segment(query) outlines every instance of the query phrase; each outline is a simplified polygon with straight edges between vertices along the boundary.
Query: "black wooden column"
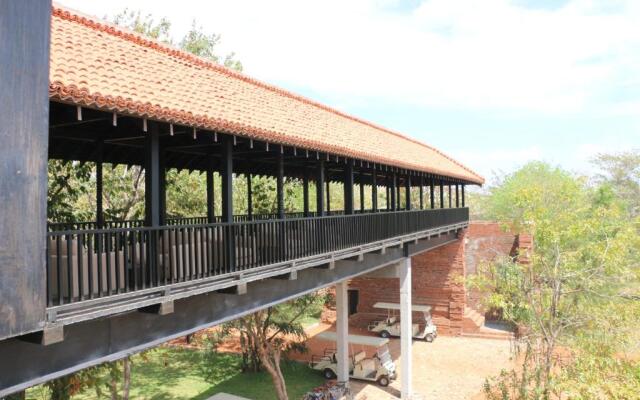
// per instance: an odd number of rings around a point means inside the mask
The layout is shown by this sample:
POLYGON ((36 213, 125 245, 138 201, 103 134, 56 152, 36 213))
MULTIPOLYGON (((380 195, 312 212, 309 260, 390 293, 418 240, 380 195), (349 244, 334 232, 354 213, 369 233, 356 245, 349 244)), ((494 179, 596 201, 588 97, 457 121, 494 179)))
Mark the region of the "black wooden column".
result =
MULTIPOLYGON (((48 131, 49 111, 49 57, 51 0, 23 0, 19 1, 0 1, 0 113, 0 240, 0 339, 42 329, 44 325, 47 274, 45 264, 46 248, 48 131)), ((2 363, 9 363, 11 356, 4 355, 2 363)))
POLYGON ((420 176, 420 186, 419 190, 420 202, 420 208, 421 210, 424 209, 424 177, 422 176, 420 176))
POLYGON ((150 122, 150 128, 146 136, 145 155, 145 225, 149 227, 156 227, 160 226, 160 151, 159 128, 157 122, 150 122))
POLYGON ((325 210, 324 199, 325 175, 324 160, 319 160, 318 162, 316 174, 316 210, 317 216, 325 216, 324 208, 325 210))
POLYGON ((377 212, 378 210, 378 206, 377 199, 378 195, 377 188, 378 190, 377 183, 377 173, 375 165, 374 166, 372 170, 372 180, 371 184, 372 188, 372 212, 377 212))
POLYGON ((251 172, 246 174, 247 186, 247 210, 248 218, 249 220, 253 220, 253 209, 252 188, 252 176, 251 172))
POLYGON ((452 186, 450 183, 448 186, 448 204, 449 208, 452 208, 452 186))
POLYGON ((440 208, 445 208, 444 203, 444 181, 442 180, 440 180, 440 201, 440 208))
POLYGON ((459 186, 457 183, 455 186, 455 194, 456 204, 456 208, 458 208, 460 207, 459 196, 459 186))
POLYGON ((221 152, 221 173, 222 221, 230 224, 225 227, 224 242, 225 251, 227 259, 226 272, 231 272, 236 270, 235 232, 233 226, 229 223, 233 223, 233 139, 230 137, 224 137, 222 141, 221 152))
POLYGON ((461 186, 462 203, 462 205, 463 209, 466 206, 465 201, 465 186, 463 183, 461 186))
POLYGON ((166 153, 164 149, 162 144, 160 144, 159 154, 159 201, 160 199, 159 208, 159 221, 161 227, 166 225, 166 176, 167 171, 166 166, 166 153))
POLYGON ((430 208, 433 209, 435 208, 435 180, 432 176, 430 179, 430 208))
POLYGON ((391 207, 389 208, 393 211, 396 211, 397 207, 397 201, 399 204, 399 199, 396 199, 397 192, 396 188, 397 180, 396 174, 394 171, 391 176, 391 183, 390 192, 391 196, 390 203, 391 207))
POLYGON ((221 168, 222 212, 222 222, 233 222, 233 143, 232 138, 225 137, 222 141, 221 168))
POLYGON ((365 209, 365 205, 364 186, 364 175, 361 170, 359 176, 359 181, 360 209, 360 213, 364 213, 365 209))
POLYGON ((103 168, 104 146, 104 142, 102 138, 96 141, 97 160, 96 163, 96 221, 98 229, 102 229, 104 225, 103 197, 103 168))
POLYGON ((386 205, 386 209, 388 212, 391 208, 390 189, 390 181, 388 177, 386 177, 386 201, 385 200, 386 205))
POLYGON ((213 154, 209 153, 207 159, 206 182, 206 190, 207 212, 207 219, 208 223, 215 223, 215 209, 214 168, 215 158, 214 160, 213 154))
POLYGON ((353 163, 350 159, 345 167, 344 176, 344 183, 343 187, 344 191, 344 210, 345 214, 354 214, 354 192, 353 190, 354 186, 354 182, 353 163))
POLYGON ((412 207, 411 202, 411 178, 409 174, 407 174, 405 178, 405 196, 406 200, 405 209, 410 211, 412 207))
POLYGON ((284 200, 284 155, 282 149, 279 154, 277 160, 276 185, 277 193, 277 209, 278 219, 285 219, 284 200))
POLYGON ((303 174, 303 209, 304 217, 309 217, 309 170, 305 167, 303 174))
POLYGON ((326 208, 327 214, 329 214, 331 210, 331 204, 330 199, 331 201, 330 186, 330 179, 332 179, 328 176, 327 178, 326 176, 326 208))

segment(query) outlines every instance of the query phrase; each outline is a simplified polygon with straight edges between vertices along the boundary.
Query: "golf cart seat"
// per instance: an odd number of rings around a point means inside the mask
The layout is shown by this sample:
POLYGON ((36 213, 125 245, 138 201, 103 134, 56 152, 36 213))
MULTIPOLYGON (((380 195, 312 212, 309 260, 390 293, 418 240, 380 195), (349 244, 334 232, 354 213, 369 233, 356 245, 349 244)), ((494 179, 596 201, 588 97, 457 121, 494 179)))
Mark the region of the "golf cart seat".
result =
POLYGON ((354 355, 354 364, 356 364, 356 365, 365 359, 366 359, 366 354, 364 351, 360 351, 354 355))
POLYGON ((397 320, 398 319, 394 316, 388 318, 387 323, 390 325, 394 324, 397 320))

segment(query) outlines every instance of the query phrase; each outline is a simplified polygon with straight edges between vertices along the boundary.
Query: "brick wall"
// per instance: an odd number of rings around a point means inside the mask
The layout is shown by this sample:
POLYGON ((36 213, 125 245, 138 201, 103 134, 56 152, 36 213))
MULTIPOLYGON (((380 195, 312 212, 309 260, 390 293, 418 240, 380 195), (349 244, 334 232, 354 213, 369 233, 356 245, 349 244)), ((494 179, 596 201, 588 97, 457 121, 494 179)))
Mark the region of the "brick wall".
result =
MULTIPOLYGON (((499 223, 487 221, 473 221, 470 224, 467 234, 467 240, 465 256, 467 276, 475 274, 482 265, 489 263, 498 257, 509 256, 515 256, 517 252, 517 237, 511 232, 504 230, 499 223)), ((478 308, 479 298, 479 294, 471 289, 467 295, 467 305, 474 308, 478 308)))
MULTIPOLYGON (((463 281, 464 277, 477 273, 481 265, 488 263, 500 256, 518 257, 519 262, 527 262, 533 247, 532 238, 525 234, 517 235, 504 229, 496 222, 475 221, 470 224, 469 228, 456 242, 419 255, 412 258, 413 303, 433 306, 433 319, 441 333, 454 335, 461 334, 466 305, 478 308, 479 297, 477 293, 465 291, 463 281)), ((350 289, 355 289, 359 291, 358 313, 352 320, 355 326, 365 327, 370 320, 380 316, 380 311, 371 307, 378 301, 399 302, 399 279, 371 278, 356 278, 349 283, 350 289)), ((419 319, 420 314, 413 317, 419 319)))
MULTIPOLYGON (((466 293, 464 288, 465 264, 465 233, 461 233, 458 241, 412 257, 412 294, 414 304, 428 305, 432 306, 432 315, 440 333, 446 334, 457 335, 462 333, 462 323, 464 315, 466 293)), ((357 278, 350 281, 349 288, 359 290, 358 314, 370 315, 381 313, 372 307, 374 303, 382 301, 399 303, 399 279, 379 278, 357 278)), ((421 316, 417 314, 413 316, 417 319, 421 316)))

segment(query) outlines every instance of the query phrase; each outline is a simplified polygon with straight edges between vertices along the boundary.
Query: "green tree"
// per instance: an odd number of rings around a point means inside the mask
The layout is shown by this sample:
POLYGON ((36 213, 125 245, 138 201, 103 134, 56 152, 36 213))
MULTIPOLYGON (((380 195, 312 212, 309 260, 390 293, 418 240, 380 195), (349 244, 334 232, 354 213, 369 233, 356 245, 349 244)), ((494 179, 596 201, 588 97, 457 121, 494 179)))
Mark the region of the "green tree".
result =
MULTIPOLYGON (((536 161, 507 176, 499 186, 492 188, 488 208, 491 217, 503 222, 517 232, 527 232, 534 236, 535 250, 528 263, 517 263, 511 260, 503 260, 490 266, 488 273, 479 275, 472 284, 488 291, 485 301, 488 306, 502 308, 506 319, 525 328, 517 346, 523 355, 521 368, 504 374, 487 387, 490 394, 503 398, 526 399, 549 399, 567 387, 562 384, 577 378, 576 368, 573 375, 559 373, 559 347, 574 349, 584 358, 594 349, 593 333, 603 326, 613 326, 611 310, 618 306, 629 305, 630 301, 623 295, 627 290, 638 287, 638 228, 615 199, 602 195, 600 188, 589 188, 585 179, 575 177, 567 172, 536 161)), ((609 346, 611 357, 615 348, 630 338, 627 329, 618 325, 615 330, 618 343, 601 336, 609 346)), ((633 387, 640 388, 640 379, 636 379, 633 387)))
POLYGON ((592 161, 601 171, 595 178, 600 184, 611 186, 618 198, 625 202, 628 208, 629 213, 632 218, 640 215, 640 150, 633 150, 611 154, 602 153, 597 155, 592 161))
POLYGON ((240 334, 241 346, 243 350, 243 370, 256 372, 264 368, 271 377, 279 400, 288 400, 288 396, 284 377, 281 370, 281 362, 282 354, 292 350, 299 351, 306 351, 305 341, 307 337, 301 320, 312 315, 319 315, 325 302, 325 297, 314 295, 305 295, 286 303, 256 312, 227 324, 227 329, 237 329, 240 334))

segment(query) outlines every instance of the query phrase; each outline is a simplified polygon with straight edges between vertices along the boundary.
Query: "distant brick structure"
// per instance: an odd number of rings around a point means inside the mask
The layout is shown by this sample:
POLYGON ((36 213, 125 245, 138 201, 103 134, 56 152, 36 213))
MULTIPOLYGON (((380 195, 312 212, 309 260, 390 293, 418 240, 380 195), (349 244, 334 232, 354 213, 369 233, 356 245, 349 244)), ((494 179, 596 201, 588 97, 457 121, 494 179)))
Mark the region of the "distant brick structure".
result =
MULTIPOLYGON (((412 257, 412 292, 414 304, 429 305, 433 307, 432 316, 441 334, 457 335, 461 334, 465 308, 465 290, 464 286, 465 266, 464 250, 465 246, 465 231, 459 235, 459 240, 428 252, 412 257)), ((373 304, 382 301, 399 303, 399 284, 398 279, 386 278, 354 278, 349 285, 349 289, 359 291, 358 310, 358 315, 354 316, 353 323, 357 325, 362 324, 380 315, 380 311, 373 308, 373 304)), ((415 318, 421 317, 416 313, 415 318)))
MULTIPOLYGON (((517 258, 519 262, 528 263, 533 246, 532 236, 524 234, 517 235, 503 228, 499 223, 493 222, 478 221, 470 223, 469 229, 461 233, 457 241, 422 254, 412 257, 412 292, 414 304, 429 305, 433 307, 432 315, 440 333, 450 335, 460 335, 463 331, 470 332, 480 327, 484 322, 483 312, 479 308, 479 294, 472 291, 467 292, 464 285, 464 277, 477 273, 483 264, 490 263, 498 257, 509 256, 517 258)), ((381 311, 371 307, 377 302, 399 302, 399 279, 362 277, 351 280, 349 290, 358 290, 358 299, 357 314, 351 317, 352 325, 364 328, 368 322, 381 316, 381 311)), ((414 318, 420 319, 417 313, 414 318)))

